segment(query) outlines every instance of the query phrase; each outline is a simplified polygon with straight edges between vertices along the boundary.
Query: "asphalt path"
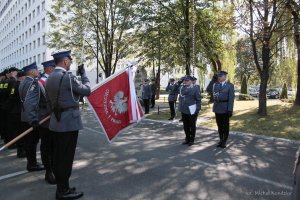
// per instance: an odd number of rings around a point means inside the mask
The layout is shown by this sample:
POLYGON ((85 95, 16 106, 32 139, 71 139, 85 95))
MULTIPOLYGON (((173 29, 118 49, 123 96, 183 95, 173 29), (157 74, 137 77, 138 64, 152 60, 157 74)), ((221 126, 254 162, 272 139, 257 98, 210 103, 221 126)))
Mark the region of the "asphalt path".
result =
MULTIPOLYGON (((198 128, 195 145, 191 147, 180 145, 184 138, 182 126, 179 122, 161 122, 150 120, 145 120, 128 131, 121 134, 112 144, 108 143, 92 113, 85 110, 83 117, 85 128, 80 133, 71 181, 71 185, 77 188, 85 193, 84 200, 163 200, 167 199, 174 200, 224 200, 271 199, 282 200, 289 199, 292 191, 293 178, 292 173, 295 153, 299 145, 290 142, 246 135, 231 135, 226 149, 215 148, 218 138, 216 131, 198 128)), ((27 173, 25 169, 26 163, 25 159, 16 159, 16 150, 6 150, 0 153, 0 200, 47 200, 55 199, 55 186, 47 185, 44 180, 44 172, 37 172, 27 173)))

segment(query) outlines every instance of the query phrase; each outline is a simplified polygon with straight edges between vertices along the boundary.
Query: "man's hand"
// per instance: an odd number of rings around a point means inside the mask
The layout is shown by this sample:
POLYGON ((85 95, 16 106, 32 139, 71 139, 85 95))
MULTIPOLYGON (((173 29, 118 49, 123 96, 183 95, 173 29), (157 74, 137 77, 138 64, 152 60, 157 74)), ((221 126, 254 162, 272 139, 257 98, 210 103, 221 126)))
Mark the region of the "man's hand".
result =
POLYGON ((85 72, 84 64, 82 64, 78 66, 77 74, 81 76, 86 73, 85 72))
POLYGON ((230 119, 231 118, 233 114, 233 112, 232 111, 228 111, 228 115, 230 119))
POLYGON ((38 129, 40 125, 38 121, 33 121, 31 124, 32 128, 35 130, 37 130, 38 129))

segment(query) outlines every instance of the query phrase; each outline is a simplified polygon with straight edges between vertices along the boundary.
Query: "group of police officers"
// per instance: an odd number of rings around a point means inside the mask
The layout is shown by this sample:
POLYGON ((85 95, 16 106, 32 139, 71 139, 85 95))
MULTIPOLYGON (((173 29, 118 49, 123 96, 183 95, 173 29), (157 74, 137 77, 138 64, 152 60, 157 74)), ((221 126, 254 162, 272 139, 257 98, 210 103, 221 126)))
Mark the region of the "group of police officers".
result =
MULTIPOLYGON (((176 115, 176 103, 179 98, 179 105, 178 109, 181 113, 181 119, 179 120, 183 122, 184 131, 186 136, 183 144, 188 144, 186 145, 192 146, 194 143, 196 131, 196 124, 199 112, 201 111, 201 93, 200 86, 196 84, 197 78, 190 76, 185 76, 177 82, 172 78, 171 78, 165 91, 169 92, 168 99, 170 110, 171 116, 168 120, 173 120, 176 115)), ((223 71, 219 71, 217 74, 218 78, 216 81, 207 88, 207 91, 213 94, 214 104, 213 108, 213 112, 215 112, 219 135, 220 140, 216 147, 226 148, 226 144, 229 134, 229 120, 232 115, 235 95, 234 94, 234 84, 227 82, 227 72, 223 71)))
MULTIPOLYGON (((44 70, 44 74, 40 75, 36 63, 33 63, 20 70, 14 67, 3 71, 0 75, 0 122, 1 120, 0 132, 1 138, 7 143, 24 131, 33 126, 33 131, 17 142, 12 148, 17 148, 17 158, 27 158, 27 170, 31 172, 36 171, 45 170, 45 180, 50 184, 56 184, 56 199, 77 199, 83 196, 83 192, 77 192, 76 188, 69 185, 69 179, 71 175, 78 135, 78 131, 83 128, 79 108, 79 102, 82 97, 90 95, 91 91, 88 79, 83 65, 79 66, 77 74, 81 76, 81 82, 69 71, 72 63, 71 51, 64 51, 52 55, 54 59, 43 63, 44 70), (41 140, 40 151, 43 165, 37 162, 36 154, 38 141, 41 140), (50 119, 44 123, 39 122, 50 115, 50 119)), ((198 115, 201 110, 201 95, 200 86, 196 84, 196 78, 188 75, 176 82, 175 79, 171 79, 166 89, 169 93, 168 99, 169 103, 171 116, 169 120, 174 120, 176 113, 176 102, 179 98, 179 110, 181 113, 185 136, 185 140, 182 144, 190 146, 194 144, 196 129, 196 123, 198 115)), ((233 84, 227 81, 227 72, 223 71, 219 71, 217 75, 218 79, 208 86, 207 91, 213 95, 213 112, 215 113, 219 136, 220 140, 216 147, 226 148, 226 144, 229 134, 229 120, 232 115, 234 102, 234 88, 233 84)), ((145 114, 149 113, 150 100, 153 108, 155 104, 153 101, 157 87, 149 84, 149 80, 146 78, 143 88, 143 97, 145 108, 145 114)), ((300 171, 299 162, 297 159, 295 171, 295 187, 293 195, 293 199, 300 199, 300 185, 298 181, 300 178, 300 171)))
POLYGON ((1 122, 0 131, 1 137, 6 144, 21 133, 32 127, 32 131, 10 148, 17 148, 17 157, 22 158, 27 157, 27 169, 29 172, 45 170, 45 180, 50 184, 56 184, 57 188, 56 193, 56 199, 77 199, 83 196, 83 192, 77 192, 75 187, 70 187, 69 183, 69 179, 71 175, 78 135, 78 131, 83 128, 79 108, 79 100, 84 96, 88 96, 91 92, 88 79, 83 65, 79 66, 77 74, 81 76, 81 82, 69 71, 72 63, 71 51, 65 51, 53 54, 53 60, 42 63, 45 72, 41 75, 35 62, 19 70, 14 67, 3 71, 0 75, 0 118, 1 122), (40 148, 42 163, 37 162, 36 152, 39 140, 41 141, 40 148), (50 119, 43 123, 39 122, 50 116, 50 119))

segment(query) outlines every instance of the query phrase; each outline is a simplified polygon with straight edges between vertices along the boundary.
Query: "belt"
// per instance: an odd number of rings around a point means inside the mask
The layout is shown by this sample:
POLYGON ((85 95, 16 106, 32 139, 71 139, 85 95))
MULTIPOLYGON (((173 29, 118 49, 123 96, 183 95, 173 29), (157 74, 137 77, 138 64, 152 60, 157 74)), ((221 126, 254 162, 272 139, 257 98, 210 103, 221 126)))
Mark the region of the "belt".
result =
POLYGON ((218 103, 226 103, 224 102, 228 103, 230 101, 226 100, 222 100, 224 101, 215 101, 218 103))
POLYGON ((79 107, 77 106, 73 106, 75 107, 61 108, 60 110, 61 112, 65 112, 71 110, 79 110, 79 107))

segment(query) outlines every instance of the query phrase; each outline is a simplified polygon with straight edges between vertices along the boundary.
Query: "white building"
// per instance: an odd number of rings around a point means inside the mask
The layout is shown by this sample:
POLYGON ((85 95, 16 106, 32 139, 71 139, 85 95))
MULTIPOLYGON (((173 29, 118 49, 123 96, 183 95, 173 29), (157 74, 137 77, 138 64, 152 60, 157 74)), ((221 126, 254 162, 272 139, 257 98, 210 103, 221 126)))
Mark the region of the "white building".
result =
POLYGON ((46 35, 50 28, 47 19, 47 11, 51 6, 51 0, 0 0, 0 71, 13 66, 21 69, 25 66, 36 61, 40 68, 42 62, 51 59, 51 52, 46 45, 46 35))

